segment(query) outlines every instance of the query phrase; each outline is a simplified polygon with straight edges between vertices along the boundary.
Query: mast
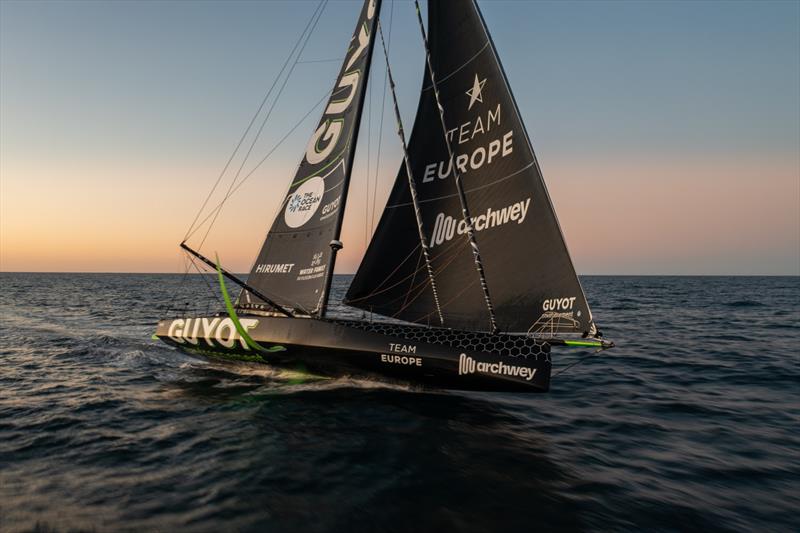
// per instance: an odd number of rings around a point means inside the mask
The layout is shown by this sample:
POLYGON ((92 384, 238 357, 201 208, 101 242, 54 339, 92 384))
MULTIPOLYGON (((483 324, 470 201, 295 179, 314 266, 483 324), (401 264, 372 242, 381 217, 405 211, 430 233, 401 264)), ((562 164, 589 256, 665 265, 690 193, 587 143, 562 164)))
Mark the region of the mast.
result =
POLYGON ((475 235, 473 220, 470 214, 460 174, 455 163, 455 157, 450 140, 447 135, 448 129, 445 122, 444 111, 441 101, 433 67, 426 33, 424 27, 418 0, 414 0, 415 4, 417 17, 425 49, 427 69, 430 77, 441 123, 444 134, 445 142, 452 170, 461 208, 463 221, 465 225, 481 287, 486 306, 489 314, 490 327, 491 333, 497 333, 498 329, 494 309, 486 280, 484 269, 475 235))
POLYGON ((420 242, 430 282, 437 314, 439 318, 440 324, 444 325, 444 319, 442 313, 429 253, 428 241, 425 234, 422 216, 420 209, 416 187, 408 151, 405 134, 395 91, 395 85, 390 66, 387 48, 384 39, 381 25, 378 21, 378 31, 380 32, 381 42, 386 63, 389 83, 392 95, 395 115, 397 123, 397 132, 401 142, 404 156, 404 162, 408 179, 409 190, 411 194, 420 242))
MULTIPOLYGON (((340 237, 343 220, 343 216, 338 216, 334 231, 334 237, 329 244, 331 253, 317 315, 321 318, 326 315, 329 297, 337 254, 343 247, 340 237)), ((367 56, 363 68, 363 82, 359 89, 359 101, 363 103, 363 98, 368 84, 376 31, 370 31, 367 56)), ((363 110, 363 105, 359 105, 354 121, 352 135, 354 146, 351 155, 346 161, 345 175, 349 179, 351 175, 354 162, 355 143, 357 142, 363 110)), ((374 20, 372 28, 379 24, 379 18, 381 6, 381 0, 368 0, 369 4, 367 9, 374 12, 374 20)), ((344 213, 348 195, 344 192, 341 197, 339 208, 340 212, 344 213)), ((367 18, 372 19, 368 12, 367 18)), ((366 24, 363 28, 367 28, 366 24)))

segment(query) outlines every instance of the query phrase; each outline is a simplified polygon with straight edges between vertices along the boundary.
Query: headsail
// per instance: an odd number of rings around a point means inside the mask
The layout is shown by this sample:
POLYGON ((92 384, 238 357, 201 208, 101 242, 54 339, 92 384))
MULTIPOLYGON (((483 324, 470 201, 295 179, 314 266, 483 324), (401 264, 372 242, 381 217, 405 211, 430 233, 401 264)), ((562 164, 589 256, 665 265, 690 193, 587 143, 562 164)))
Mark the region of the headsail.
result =
MULTIPOLYGON (((461 175, 496 314, 497 326, 504 331, 544 330, 549 334, 590 332, 594 329, 590 312, 569 255, 527 134, 485 25, 474 0, 459 2, 428 2, 428 36, 431 58, 443 107, 448 136, 455 152, 454 162, 461 175)), ((430 79, 426 74, 409 146, 409 157, 415 177, 425 231, 430 237, 431 253, 445 325, 453 328, 487 330, 487 310, 465 232, 459 201, 430 79)), ((346 304, 412 322, 433 323, 434 304, 424 268, 405 168, 401 167, 379 226, 346 297, 346 304)))
MULTIPOLYGON (((366 0, 331 96, 317 127, 309 142, 305 153, 248 279, 248 284, 280 304, 309 314, 320 313, 325 306, 337 250, 341 247, 338 241, 353 161, 361 114, 375 37, 375 31, 381 0, 366 0)), ((238 307, 260 306, 263 302, 245 289, 237 302, 238 307)))

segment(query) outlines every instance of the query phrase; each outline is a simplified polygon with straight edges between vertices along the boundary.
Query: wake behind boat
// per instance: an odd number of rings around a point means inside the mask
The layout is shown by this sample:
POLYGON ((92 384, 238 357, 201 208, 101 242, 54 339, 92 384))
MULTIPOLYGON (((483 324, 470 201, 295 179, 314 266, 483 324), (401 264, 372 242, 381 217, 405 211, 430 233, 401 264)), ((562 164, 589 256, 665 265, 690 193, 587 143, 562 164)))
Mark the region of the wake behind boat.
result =
POLYGON ((416 1, 420 32, 425 49, 425 75, 414 126, 407 142, 394 90, 395 85, 380 24, 380 0, 365 1, 352 40, 327 105, 246 282, 183 242, 181 246, 191 259, 216 270, 226 309, 218 313, 161 320, 155 335, 186 352, 217 358, 256 361, 328 375, 378 375, 433 387, 493 391, 547 391, 551 380, 551 346, 574 346, 604 349, 614 345, 601 339, 573 265, 529 139, 495 49, 475 0, 429 2, 427 33, 416 1), (344 243, 339 241, 372 55, 379 34, 404 158, 378 226, 343 303, 366 312, 363 320, 340 320, 327 312, 335 260, 344 243), (235 302, 229 295, 225 279, 242 288, 235 302), (366 314, 390 317, 393 321, 366 320, 366 314))

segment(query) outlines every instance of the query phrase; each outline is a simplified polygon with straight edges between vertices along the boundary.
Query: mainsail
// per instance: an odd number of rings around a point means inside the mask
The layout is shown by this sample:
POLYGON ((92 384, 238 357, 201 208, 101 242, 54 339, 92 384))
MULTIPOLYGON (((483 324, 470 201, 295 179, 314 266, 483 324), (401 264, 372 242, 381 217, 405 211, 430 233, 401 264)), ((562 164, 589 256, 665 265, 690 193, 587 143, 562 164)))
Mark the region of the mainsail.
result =
MULTIPOLYGON (((444 115, 445 131, 440 121, 431 79, 427 71, 408 149, 423 225, 430 244, 430 253, 445 327, 473 330, 490 330, 489 314, 478 278, 453 177, 453 164, 460 173, 499 329, 514 332, 529 331, 547 334, 595 332, 591 314, 571 260, 529 140, 494 47, 474 0, 428 2, 428 45, 444 115), (454 160, 448 156, 445 134, 454 150, 454 160)), ((369 311, 412 322, 438 324, 429 277, 426 273, 405 166, 401 167, 378 227, 344 302, 369 311)))
MULTIPOLYGON (((321 314, 325 306, 336 254, 341 245, 339 238, 361 115, 375 37, 375 29, 380 8, 380 0, 366 0, 331 96, 317 127, 311 138, 293 181, 248 278, 248 284, 281 305, 309 314, 321 314)), ((240 307, 260 307, 264 302, 245 289, 236 304, 240 307)))

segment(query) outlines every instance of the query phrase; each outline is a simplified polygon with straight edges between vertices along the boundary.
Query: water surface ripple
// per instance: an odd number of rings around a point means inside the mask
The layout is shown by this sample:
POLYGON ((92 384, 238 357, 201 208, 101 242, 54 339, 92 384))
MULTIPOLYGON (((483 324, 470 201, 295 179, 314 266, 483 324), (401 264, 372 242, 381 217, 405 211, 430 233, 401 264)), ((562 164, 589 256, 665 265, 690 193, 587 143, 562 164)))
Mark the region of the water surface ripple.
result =
MULTIPOLYGON (((166 275, 98 275, 0 274, 0 531, 390 531, 437 530, 448 531, 615 530, 796 531, 800 529, 800 406, 798 402, 800 327, 800 277, 585 277, 583 281, 597 321, 619 347, 591 358, 555 379, 550 394, 527 396, 427 391, 375 382, 342 379, 320 383, 288 384, 260 367, 214 364, 183 355, 149 338, 164 312, 194 311, 198 295, 209 293, 204 280, 166 275)), ((554 352, 556 371, 588 352, 554 352)), ((340 297, 350 278, 338 276, 335 289, 340 297)), ((359 314, 338 306, 339 314, 359 314)))

